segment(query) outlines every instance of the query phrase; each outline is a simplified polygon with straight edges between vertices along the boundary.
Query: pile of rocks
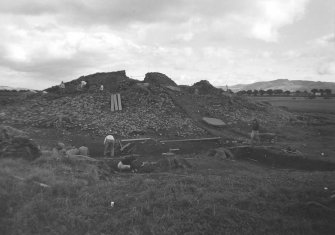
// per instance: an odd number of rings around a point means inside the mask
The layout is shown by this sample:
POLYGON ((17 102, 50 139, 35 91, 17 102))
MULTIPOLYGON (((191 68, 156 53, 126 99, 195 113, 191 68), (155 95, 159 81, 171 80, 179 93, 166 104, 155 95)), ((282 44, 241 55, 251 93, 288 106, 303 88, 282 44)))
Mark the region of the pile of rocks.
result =
MULTIPOLYGON (((86 76, 82 76, 77 79, 65 83, 65 88, 63 93, 68 94, 72 94, 86 92, 99 92, 101 84, 105 88, 103 89, 111 92, 115 92, 119 90, 123 87, 125 83, 130 84, 135 84, 137 81, 126 76, 126 72, 124 71, 109 72, 103 73, 97 73, 86 76), (86 82, 85 88, 79 88, 82 81, 86 82)), ((60 89, 59 86, 54 86, 45 90, 46 92, 55 93, 60 93, 60 89)))
POLYGON ((175 137, 200 136, 206 135, 206 131, 198 127, 180 104, 184 103, 197 114, 191 118, 205 117, 221 119, 228 126, 250 122, 251 117, 259 118, 262 125, 277 120, 286 119, 284 111, 278 112, 272 107, 254 103, 234 95, 227 94, 216 88, 207 81, 201 81, 190 87, 186 86, 179 86, 164 74, 156 73, 148 73, 142 82, 128 78, 124 71, 109 73, 99 73, 83 77, 65 84, 67 87, 76 86, 82 81, 86 81, 90 85, 104 84, 105 91, 92 92, 89 90, 71 93, 69 89, 65 94, 58 94, 56 87, 48 89, 49 93, 36 95, 22 102, 9 106, 5 106, 2 110, 0 119, 5 123, 24 124, 30 126, 65 129, 74 129, 98 135, 105 135, 110 129, 121 137, 132 137, 142 135, 150 137, 164 136, 175 137), (110 111, 111 93, 121 93, 122 111, 110 111), (177 99, 181 100, 177 106, 177 99))
POLYGON ((144 82, 157 85, 160 86, 177 86, 177 84, 170 78, 164 74, 155 72, 156 73, 148 73, 145 75, 144 82))
POLYGON ((75 128, 83 131, 87 131, 99 135, 105 135, 110 128, 117 134, 124 137, 131 137, 141 134, 149 136, 165 135, 171 133, 179 137, 197 135, 202 135, 206 132, 196 126, 191 119, 187 117, 174 104, 170 97, 164 92, 164 88, 150 85, 147 89, 150 93, 142 92, 138 85, 134 84, 128 84, 123 86, 125 90, 120 92, 122 101, 123 111, 110 112, 110 92, 92 93, 84 93, 62 96, 56 99, 50 100, 41 96, 29 99, 24 103, 6 107, 3 111, 6 117, 11 117, 3 121, 6 123, 25 124, 30 126, 59 128, 70 129, 75 128), (125 89, 127 85, 129 89, 125 89))
POLYGON ((7 126, 0 126, 0 158, 10 157, 13 158, 22 158, 28 160, 33 160, 41 156, 41 153, 38 146, 34 142, 34 141, 25 136, 23 132, 14 128, 7 126))

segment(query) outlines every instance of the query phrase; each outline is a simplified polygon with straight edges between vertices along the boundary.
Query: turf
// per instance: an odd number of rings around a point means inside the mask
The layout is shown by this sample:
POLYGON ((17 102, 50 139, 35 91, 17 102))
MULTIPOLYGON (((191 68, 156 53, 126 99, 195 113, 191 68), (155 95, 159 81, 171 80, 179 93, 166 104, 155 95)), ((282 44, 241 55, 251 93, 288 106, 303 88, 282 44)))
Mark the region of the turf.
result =
POLYGON ((328 113, 335 114, 335 98, 324 99, 319 97, 320 98, 311 99, 303 97, 249 97, 253 100, 260 101, 265 101, 270 103, 275 106, 280 107, 285 107, 290 111, 296 112, 323 113, 328 113))
POLYGON ((315 172, 273 169, 247 162, 213 159, 202 154, 185 156, 193 166, 191 169, 147 174, 112 174, 105 180, 100 180, 97 167, 88 163, 57 159, 44 153, 43 157, 30 163, 21 160, 1 159, 0 164, 0 234, 332 234, 335 230, 335 226, 331 212, 309 207, 308 202, 313 201, 326 203, 330 195, 330 190, 335 189, 334 172, 315 172), (40 182, 51 187, 42 187, 33 182, 40 182), (24 181, 18 179, 13 176, 23 177, 24 181), (116 203, 111 208, 111 202, 116 203))

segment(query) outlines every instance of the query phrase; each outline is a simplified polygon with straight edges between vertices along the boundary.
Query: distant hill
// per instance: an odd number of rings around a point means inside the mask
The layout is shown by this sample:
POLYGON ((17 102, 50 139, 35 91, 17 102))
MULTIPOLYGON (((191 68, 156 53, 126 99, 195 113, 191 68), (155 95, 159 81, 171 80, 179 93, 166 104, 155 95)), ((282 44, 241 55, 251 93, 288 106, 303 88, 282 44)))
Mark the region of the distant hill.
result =
POLYGON ((18 90, 16 91, 25 90, 30 90, 32 89, 24 88, 17 88, 6 86, 0 86, 0 90, 18 90))
MULTIPOLYGON (((303 90, 309 91, 315 88, 316 89, 331 89, 334 93, 335 91, 335 83, 333 82, 323 82, 317 81, 319 82, 300 80, 299 80, 277 79, 272 81, 258 82, 250 84, 240 84, 228 87, 233 91, 236 92, 240 90, 257 90, 264 89, 262 90, 275 89, 279 89, 293 91, 299 90, 301 91, 305 91, 303 90)), ((227 87, 221 87, 220 88, 224 89, 227 87)))

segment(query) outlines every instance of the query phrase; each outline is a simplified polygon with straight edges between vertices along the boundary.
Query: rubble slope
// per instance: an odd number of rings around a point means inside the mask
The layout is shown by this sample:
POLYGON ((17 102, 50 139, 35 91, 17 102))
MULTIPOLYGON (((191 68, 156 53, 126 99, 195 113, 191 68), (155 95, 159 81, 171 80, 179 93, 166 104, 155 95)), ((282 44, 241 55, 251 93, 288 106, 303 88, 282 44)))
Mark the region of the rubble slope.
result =
POLYGON ((53 128, 82 131, 97 135, 105 135, 110 129, 121 137, 147 136, 152 137, 162 136, 169 137, 207 136, 212 135, 228 137, 233 136, 246 136, 248 122, 253 118, 258 118, 262 126, 271 128, 274 119, 278 123, 287 121, 290 117, 290 113, 275 108, 267 104, 261 103, 256 103, 232 94, 226 93, 216 88, 206 81, 202 81, 190 86, 179 86, 164 74, 156 73, 148 73, 143 81, 134 80, 126 76, 124 71, 108 73, 99 73, 81 77, 66 84, 65 91, 61 94, 57 86, 46 89, 47 94, 42 93, 36 94, 19 103, 2 107, 0 119, 6 124, 21 124, 43 128, 53 128), (123 111, 110 112, 110 97, 112 93, 121 93, 123 111), (203 117, 216 118, 220 119, 228 125, 218 128, 208 126, 202 121, 203 117), (85 81, 90 85, 84 89, 77 89, 81 81, 85 81), (100 85, 104 85, 104 92, 99 91, 100 85), (179 89, 168 89, 175 86, 179 89))

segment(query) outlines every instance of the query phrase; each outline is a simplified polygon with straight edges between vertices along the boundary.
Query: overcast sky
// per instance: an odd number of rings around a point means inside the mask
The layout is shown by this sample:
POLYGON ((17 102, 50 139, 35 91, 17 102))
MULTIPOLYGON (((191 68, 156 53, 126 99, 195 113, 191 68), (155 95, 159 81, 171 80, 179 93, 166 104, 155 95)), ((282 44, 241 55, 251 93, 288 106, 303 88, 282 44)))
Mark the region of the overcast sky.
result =
POLYGON ((203 79, 209 80, 214 85, 229 85, 282 78, 335 82, 335 0, 329 0, 109 0, 0 0, 0 85, 7 86, 42 89, 92 73, 125 70, 130 77, 142 79, 146 72, 163 72, 180 84, 191 84, 203 79))

